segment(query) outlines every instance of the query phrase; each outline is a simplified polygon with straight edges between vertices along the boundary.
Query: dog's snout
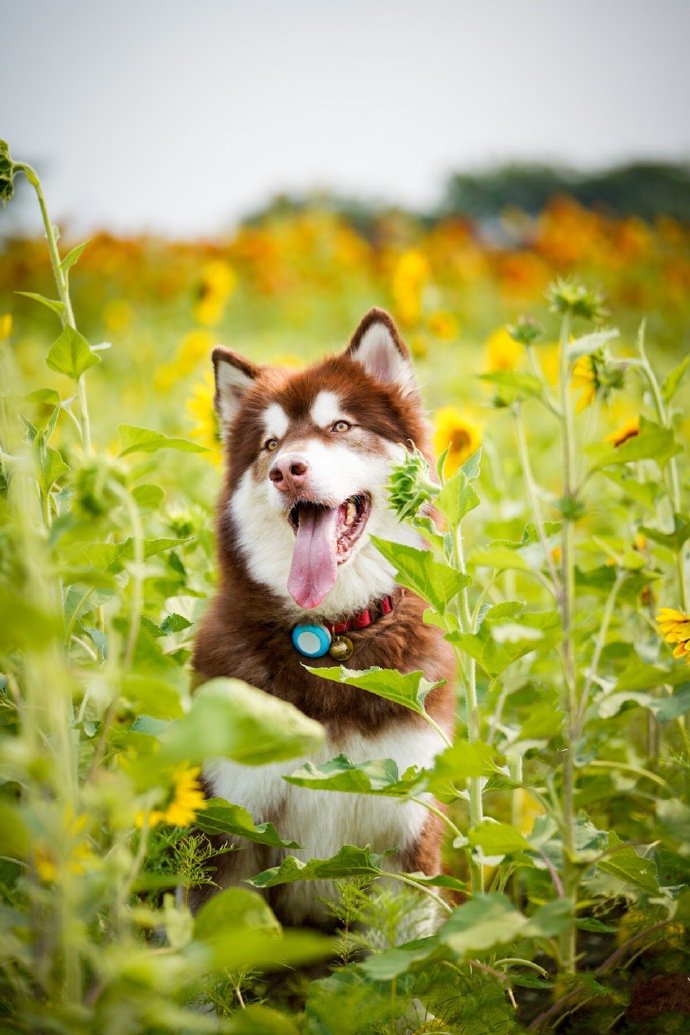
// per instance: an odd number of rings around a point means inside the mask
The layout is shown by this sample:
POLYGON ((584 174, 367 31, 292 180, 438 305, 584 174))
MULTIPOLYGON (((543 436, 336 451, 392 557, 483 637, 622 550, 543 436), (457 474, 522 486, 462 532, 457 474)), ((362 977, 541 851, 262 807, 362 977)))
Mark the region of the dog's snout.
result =
POLYGON ((303 487, 309 474, 309 464, 305 457, 298 454, 288 454, 275 461, 269 471, 269 478, 280 491, 294 490, 303 487))

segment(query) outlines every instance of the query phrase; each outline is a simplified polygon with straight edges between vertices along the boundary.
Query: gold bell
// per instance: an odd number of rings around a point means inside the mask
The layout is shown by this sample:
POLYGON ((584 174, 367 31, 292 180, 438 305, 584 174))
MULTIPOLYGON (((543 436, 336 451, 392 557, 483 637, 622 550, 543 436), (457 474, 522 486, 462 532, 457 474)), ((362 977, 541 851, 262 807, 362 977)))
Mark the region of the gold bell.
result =
POLYGON ((334 638, 330 646, 329 651, 330 656, 335 660, 341 662, 347 660, 352 656, 354 648, 352 641, 347 636, 337 635, 334 638))

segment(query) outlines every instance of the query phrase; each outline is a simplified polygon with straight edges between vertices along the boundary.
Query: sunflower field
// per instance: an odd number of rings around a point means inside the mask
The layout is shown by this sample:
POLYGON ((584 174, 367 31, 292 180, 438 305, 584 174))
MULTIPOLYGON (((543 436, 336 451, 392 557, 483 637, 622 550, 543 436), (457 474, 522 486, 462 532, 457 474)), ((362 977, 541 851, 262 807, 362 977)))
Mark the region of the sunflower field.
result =
MULTIPOLYGON (((537 216, 506 210, 498 234, 459 217, 424 220, 383 210, 365 230, 324 201, 266 211, 223 238, 199 242, 109 236, 62 243, 37 174, 0 141, 0 195, 10 205, 16 183, 27 179, 44 220, 45 237, 5 239, 0 266, 0 719, 0 1031, 62 1035, 221 1032, 261 1035, 339 1035, 690 1032, 690 636, 689 503, 690 227, 661 213, 653 220, 607 215, 559 195, 537 216), (214 681, 191 693, 189 662, 196 626, 214 587, 214 509, 221 478, 221 452, 212 404, 211 347, 219 341, 258 362, 296 367, 343 347, 362 314, 374 304, 390 310, 414 356, 440 462, 435 473, 414 453, 391 475, 390 505, 427 540, 427 551, 380 544, 403 585, 420 594, 458 655, 457 732, 431 769, 398 770, 389 759, 304 764, 324 738, 321 727, 286 704, 236 680, 214 681), (445 824, 444 869, 438 878, 391 872, 388 856, 346 844, 332 859, 294 860, 292 835, 229 801, 204 798, 199 776, 205 759, 221 755, 250 766, 294 758, 290 781, 328 806, 330 794, 371 794, 425 802, 445 824), (225 834, 230 852, 244 839, 281 848, 282 864, 214 897, 194 916, 187 905, 190 890, 207 883, 212 834, 225 834), (335 881, 334 933, 282 929, 260 889, 325 876, 335 881), (435 934, 415 937, 414 912, 431 896, 440 917, 435 934), (420 511, 430 500, 441 517, 436 527, 420 511)), ((402 703, 422 717, 430 685, 421 673, 320 671, 402 703)))

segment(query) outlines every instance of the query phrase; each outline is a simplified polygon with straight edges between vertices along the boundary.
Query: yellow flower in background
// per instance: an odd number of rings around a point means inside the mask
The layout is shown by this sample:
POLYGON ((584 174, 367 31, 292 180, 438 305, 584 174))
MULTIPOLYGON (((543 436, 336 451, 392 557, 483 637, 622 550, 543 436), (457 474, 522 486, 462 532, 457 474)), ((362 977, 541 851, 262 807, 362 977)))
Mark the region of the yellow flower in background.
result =
POLYGON ((582 393, 576 408, 577 413, 581 412, 595 401, 599 385, 596 364, 591 354, 579 358, 572 367, 571 384, 574 390, 581 389, 582 393))
POLYGON ((504 326, 494 331, 485 342, 485 349, 486 367, 489 372, 514 371, 522 363, 525 352, 524 347, 520 342, 516 342, 504 326))
POLYGON ((444 467, 444 473, 447 478, 451 475, 479 448, 482 438, 480 426, 464 414, 456 407, 446 407, 436 411, 434 418, 434 426, 433 441, 436 452, 441 455, 450 444, 444 467))
POLYGON ((690 615, 679 610, 668 608, 662 608, 656 616, 656 621, 660 632, 667 643, 676 645, 673 651, 673 656, 677 658, 684 658, 690 665, 690 615))
POLYGON ((228 262, 221 260, 215 260, 206 264, 201 271, 201 279, 197 292, 197 300, 194 306, 193 311, 195 318, 198 322, 207 326, 211 326, 219 322, 223 314, 227 301, 236 289, 238 277, 233 268, 228 262))
POLYGON ((214 398, 215 388, 212 374, 208 371, 205 376, 203 381, 195 385, 186 403, 187 413, 194 423, 190 431, 191 437, 210 450, 210 459, 217 466, 220 462, 220 457, 218 426, 214 406, 214 398))
POLYGON ((0 316, 0 341, 7 340, 10 336, 12 332, 13 320, 12 315, 8 313, 0 316))
POLYGON ((430 268, 428 260, 419 250, 409 249, 400 254, 394 266, 392 274, 391 291, 397 315, 402 323, 408 325, 413 325, 419 322, 421 316, 422 302, 422 293, 430 275, 430 268))
POLYGON ((103 322, 108 331, 119 332, 125 330, 131 325, 133 313, 130 305, 125 299, 112 299, 105 304, 103 311, 103 322))
POLYGON ((454 315, 448 311, 440 310, 429 316, 428 321, 429 330, 439 339, 448 341, 457 339, 459 329, 458 322, 454 315))
POLYGON ((179 380, 189 375, 200 362, 210 362, 210 356, 214 341, 213 336, 205 329, 196 329, 189 332, 183 337, 172 361, 158 367, 154 375, 154 385, 158 390, 167 391, 179 380))
POLYGON ((153 810, 149 813, 141 812, 136 816, 136 823, 138 827, 143 827, 147 818, 149 827, 153 828, 163 822, 175 826, 184 827, 192 823, 197 812, 207 808, 207 801, 204 796, 203 787, 199 781, 200 767, 189 767, 180 766, 173 773, 174 788, 172 797, 165 808, 160 810, 153 810))
POLYGON ((299 357, 291 353, 281 353, 271 360, 271 364, 281 368, 294 369, 300 369, 305 366, 305 362, 299 357))
POLYGON ((638 436, 640 432, 639 418, 634 418, 626 422, 615 431, 607 436, 607 441, 611 443, 617 448, 632 438, 638 436))
POLYGON ((559 380, 560 348, 558 343, 539 345, 537 354, 544 376, 549 384, 556 386, 559 380))

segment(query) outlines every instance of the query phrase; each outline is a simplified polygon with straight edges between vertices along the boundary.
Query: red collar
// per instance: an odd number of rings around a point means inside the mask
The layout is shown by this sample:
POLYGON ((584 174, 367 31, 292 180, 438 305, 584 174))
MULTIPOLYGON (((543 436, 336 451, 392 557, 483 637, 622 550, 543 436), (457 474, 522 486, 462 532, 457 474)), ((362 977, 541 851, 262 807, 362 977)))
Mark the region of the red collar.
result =
POLYGON ((364 629, 376 622, 379 618, 391 613, 394 607, 394 596, 386 595, 367 608, 356 614, 351 618, 336 622, 327 622, 323 623, 332 635, 336 635, 364 629))

